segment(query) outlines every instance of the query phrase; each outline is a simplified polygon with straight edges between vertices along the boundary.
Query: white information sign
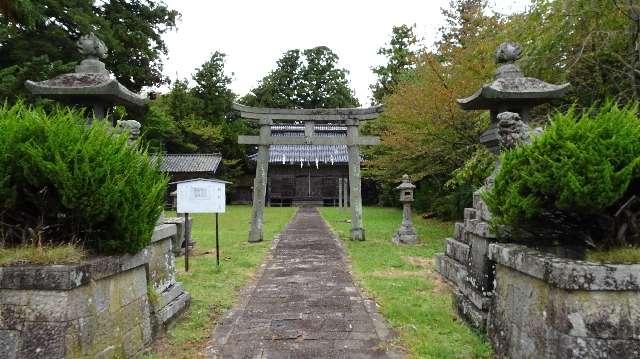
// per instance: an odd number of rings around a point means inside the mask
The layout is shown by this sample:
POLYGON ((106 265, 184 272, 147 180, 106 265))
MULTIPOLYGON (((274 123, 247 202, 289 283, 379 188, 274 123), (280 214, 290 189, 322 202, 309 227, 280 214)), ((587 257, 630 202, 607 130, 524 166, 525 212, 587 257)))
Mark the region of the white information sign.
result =
POLYGON ((224 213, 226 200, 225 191, 225 184, 229 182, 217 180, 207 179, 197 179, 181 182, 177 182, 177 213, 224 213))

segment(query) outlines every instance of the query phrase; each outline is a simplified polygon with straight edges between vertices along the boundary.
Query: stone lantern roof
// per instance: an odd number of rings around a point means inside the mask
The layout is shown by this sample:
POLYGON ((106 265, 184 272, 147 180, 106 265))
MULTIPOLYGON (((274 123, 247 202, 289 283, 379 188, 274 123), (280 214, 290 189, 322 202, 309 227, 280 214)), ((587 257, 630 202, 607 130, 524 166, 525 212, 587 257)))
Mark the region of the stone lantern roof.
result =
POLYGON ((402 183, 398 186, 396 188, 397 190, 414 189, 416 188, 416 186, 412 184, 408 175, 406 174, 404 174, 402 178, 402 183))
POLYGON ((107 49, 103 42, 92 33, 81 37, 77 44, 79 52, 87 57, 80 64, 75 67, 75 72, 60 75, 48 80, 37 82, 27 80, 25 84, 28 90, 35 95, 40 95, 68 102, 92 105, 99 103, 106 107, 117 104, 127 107, 143 107, 147 103, 147 99, 129 90, 121 84, 106 70, 105 64, 99 60, 106 56, 107 49))
POLYGON ((525 77, 521 70, 514 62, 520 58, 522 53, 521 47, 516 43, 506 42, 499 46, 496 52, 496 61, 500 66, 495 72, 493 81, 485 85, 471 96, 457 100, 458 104, 465 110, 496 110, 503 106, 532 107, 564 97, 570 86, 569 82, 559 85, 551 84, 536 78, 525 77))

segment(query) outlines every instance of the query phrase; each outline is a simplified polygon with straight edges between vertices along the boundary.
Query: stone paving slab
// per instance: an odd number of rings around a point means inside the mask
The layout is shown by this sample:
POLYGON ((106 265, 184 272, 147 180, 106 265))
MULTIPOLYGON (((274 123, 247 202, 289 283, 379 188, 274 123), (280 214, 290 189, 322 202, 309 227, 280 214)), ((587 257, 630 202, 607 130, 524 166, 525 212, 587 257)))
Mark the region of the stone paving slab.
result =
POLYGON ((381 316, 377 313, 375 303, 363 297, 348 272, 343 249, 315 208, 299 208, 295 216, 276 240, 270 253, 259 273, 257 282, 243 290, 241 303, 231 311, 219 322, 207 351, 208 358, 397 358, 402 357, 401 353, 387 350, 388 342, 393 338, 381 316))

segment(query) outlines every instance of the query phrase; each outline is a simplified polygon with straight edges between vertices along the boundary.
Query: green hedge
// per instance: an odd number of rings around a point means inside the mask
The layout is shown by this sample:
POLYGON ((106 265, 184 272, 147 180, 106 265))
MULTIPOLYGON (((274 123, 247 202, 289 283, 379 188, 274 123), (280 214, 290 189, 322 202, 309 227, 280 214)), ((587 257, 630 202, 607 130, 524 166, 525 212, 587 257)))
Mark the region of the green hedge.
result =
POLYGON ((529 145, 521 146, 504 154, 501 160, 501 168, 496 178, 493 190, 484 197, 494 216, 494 225, 505 225, 512 230, 514 238, 541 241, 553 239, 563 242, 583 243, 604 247, 638 241, 638 236, 627 230, 621 239, 619 234, 624 222, 616 213, 640 188, 640 121, 637 116, 637 106, 619 107, 613 103, 605 103, 600 109, 588 111, 579 116, 574 109, 553 116, 550 126, 529 145))
POLYGON ((98 253, 111 254, 139 251, 149 243, 154 225, 161 212, 168 180, 158 169, 145 150, 127 143, 127 134, 115 134, 107 123, 97 121, 90 127, 86 126, 82 113, 66 109, 59 109, 50 113, 19 103, 13 106, 3 105, 0 109, 0 238, 4 245, 78 243, 98 253))

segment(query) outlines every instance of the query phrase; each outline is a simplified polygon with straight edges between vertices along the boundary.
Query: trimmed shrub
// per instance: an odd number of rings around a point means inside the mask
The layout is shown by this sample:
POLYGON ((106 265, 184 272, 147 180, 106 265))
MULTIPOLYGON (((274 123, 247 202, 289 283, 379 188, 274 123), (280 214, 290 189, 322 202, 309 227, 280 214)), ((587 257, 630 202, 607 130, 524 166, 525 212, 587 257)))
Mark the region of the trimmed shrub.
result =
POLYGON ((81 112, 60 108, 50 113, 19 103, 13 106, 3 105, 0 109, 0 238, 5 246, 77 243, 97 253, 134 253, 148 245, 156 221, 161 212, 168 179, 159 172, 158 166, 142 148, 127 143, 128 135, 114 133, 106 122, 97 121, 89 128, 81 112))
POLYGON ((516 240, 532 240, 538 243, 548 240, 602 247, 607 247, 639 242, 638 221, 640 210, 636 196, 640 188, 640 121, 637 116, 637 106, 618 107, 615 103, 607 102, 598 110, 593 109, 580 115, 572 108, 565 114, 559 113, 555 114, 548 129, 530 144, 521 146, 504 154, 493 190, 485 195, 485 199, 494 216, 494 225, 506 225, 516 240))

